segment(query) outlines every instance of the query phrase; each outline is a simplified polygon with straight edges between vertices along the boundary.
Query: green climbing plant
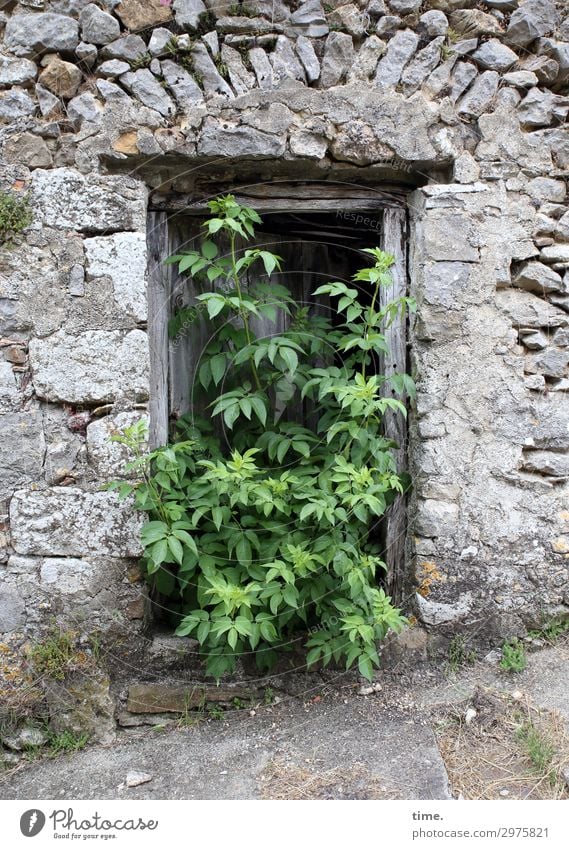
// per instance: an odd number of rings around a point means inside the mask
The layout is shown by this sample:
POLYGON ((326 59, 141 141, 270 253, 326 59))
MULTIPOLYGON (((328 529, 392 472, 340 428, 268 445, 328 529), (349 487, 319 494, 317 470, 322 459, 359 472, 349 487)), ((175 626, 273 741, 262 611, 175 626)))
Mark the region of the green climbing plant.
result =
POLYGON ((167 599, 177 634, 196 637, 207 663, 207 672, 218 679, 245 653, 254 653, 260 669, 268 668, 296 639, 304 638, 307 664, 343 662, 370 680, 379 660, 376 645, 390 631, 398 632, 406 621, 378 582, 384 566, 375 529, 393 499, 410 484, 396 469, 393 443, 383 433, 386 415, 407 413, 401 397, 414 392, 413 380, 405 373, 384 377, 377 370, 378 356, 388 354, 385 329, 415 302, 407 296, 381 306, 380 289, 389 285, 393 257, 374 247, 364 251, 370 264, 356 272, 350 285, 337 280, 320 286, 313 294, 329 296, 341 320, 334 322, 294 302, 287 288, 273 279, 283 260, 270 251, 246 247, 262 219, 229 195, 212 200, 201 247, 168 258, 184 274, 191 275, 201 290, 193 305, 179 311, 170 327, 174 337, 200 317, 212 332, 201 354, 194 394, 195 409, 207 410, 209 417, 186 416, 178 420, 174 442, 150 453, 144 452, 145 426, 140 422, 112 436, 134 454, 127 470, 134 479, 110 483, 123 497, 134 495, 136 507, 149 515, 142 532, 144 570, 150 584, 167 599), (288 329, 257 338, 252 327, 260 316, 275 326, 280 313, 288 317, 288 329), (311 410, 309 417, 292 414, 302 408, 311 410), (246 286, 246 274, 255 267, 257 272, 246 286))

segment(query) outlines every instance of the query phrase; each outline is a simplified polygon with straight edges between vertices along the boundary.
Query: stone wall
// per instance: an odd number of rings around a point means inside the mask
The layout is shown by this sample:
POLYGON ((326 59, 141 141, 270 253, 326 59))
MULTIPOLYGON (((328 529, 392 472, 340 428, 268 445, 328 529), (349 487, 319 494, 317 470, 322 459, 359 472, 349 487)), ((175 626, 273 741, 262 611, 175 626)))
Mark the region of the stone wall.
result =
POLYGON ((55 617, 84 633, 92 629, 135 641, 144 611, 136 569, 138 519, 100 484, 117 474, 121 456, 105 439, 115 426, 142 416, 148 398, 150 353, 147 332, 146 241, 148 193, 192 192, 235 179, 265 180, 277 176, 381 185, 382 179, 418 188, 410 194, 410 284, 420 306, 410 336, 419 394, 410 429, 410 458, 416 483, 410 507, 408 593, 411 607, 426 626, 444 634, 467 628, 489 640, 522 631, 542 615, 569 610, 567 582, 569 441, 569 214, 565 192, 569 165, 569 23, 567 3, 548 0, 436 0, 384 0, 228 3, 223 0, 21 0, 7 0, 0 17, 4 31, 0 70, 1 189, 30 197, 34 222, 0 254, 2 543, 0 629, 6 640, 23 641, 55 617))

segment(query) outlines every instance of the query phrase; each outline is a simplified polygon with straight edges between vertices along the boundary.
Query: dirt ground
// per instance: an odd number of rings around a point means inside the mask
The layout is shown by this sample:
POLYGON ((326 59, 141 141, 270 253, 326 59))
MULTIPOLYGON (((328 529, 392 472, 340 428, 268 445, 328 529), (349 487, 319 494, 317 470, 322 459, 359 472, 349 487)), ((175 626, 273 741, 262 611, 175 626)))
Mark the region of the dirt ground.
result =
POLYGON ((409 667, 402 663, 377 675, 375 690, 364 686, 350 673, 312 673, 274 680, 271 699, 220 713, 205 712, 121 730, 112 746, 92 746, 59 758, 24 761, 0 774, 0 797, 7 799, 144 798, 189 799, 569 799, 569 639, 565 636, 548 645, 547 641, 528 655, 527 669, 516 673, 503 671, 493 657, 477 661, 469 657, 455 665, 409 667), (128 787, 127 776, 134 771, 147 774, 143 783, 128 787))

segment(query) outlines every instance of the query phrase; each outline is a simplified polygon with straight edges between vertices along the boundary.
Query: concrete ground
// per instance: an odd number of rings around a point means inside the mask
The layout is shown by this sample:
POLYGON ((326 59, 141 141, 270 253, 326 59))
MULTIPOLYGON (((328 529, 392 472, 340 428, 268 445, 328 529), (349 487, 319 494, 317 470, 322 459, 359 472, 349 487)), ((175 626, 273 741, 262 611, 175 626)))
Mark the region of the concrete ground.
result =
POLYGON ((481 689, 511 700, 511 692, 540 708, 556 712, 569 723, 569 650, 567 640, 530 654, 527 670, 514 675, 502 672, 496 665, 483 660, 452 674, 426 666, 413 670, 403 667, 378 674, 379 687, 373 693, 359 694, 359 686, 350 675, 322 678, 315 674, 297 679, 292 687, 275 689, 276 703, 228 711, 219 719, 209 714, 191 715, 182 728, 179 723, 161 727, 142 726, 122 730, 112 747, 92 746, 72 755, 32 762, 0 777, 0 797, 6 799, 249 799, 269 798, 297 799, 453 799, 446 768, 438 746, 437 717, 452 709, 459 718, 481 689), (134 772, 146 773, 150 780, 135 786, 127 786, 127 774, 134 772))

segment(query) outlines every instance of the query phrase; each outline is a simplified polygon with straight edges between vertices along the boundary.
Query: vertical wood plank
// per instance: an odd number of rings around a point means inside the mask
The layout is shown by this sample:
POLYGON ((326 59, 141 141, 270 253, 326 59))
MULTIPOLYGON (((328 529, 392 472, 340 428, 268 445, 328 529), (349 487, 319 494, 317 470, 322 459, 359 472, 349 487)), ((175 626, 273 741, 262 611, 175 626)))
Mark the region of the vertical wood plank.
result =
MULTIPOLYGON (((399 495, 389 509, 386 518, 386 534, 385 538, 388 590, 396 602, 400 601, 403 595, 405 568, 406 508, 406 495, 399 495)), ((384 224, 382 238, 382 249, 395 256, 395 263, 391 270, 392 282, 390 286, 381 289, 381 306, 407 293, 406 230, 406 214, 404 209, 386 209, 383 215, 384 224)), ((385 332, 390 355, 384 358, 383 372, 387 377, 396 372, 403 373, 406 369, 406 316, 402 315, 385 332)), ((395 440, 400 447, 396 451, 397 472, 401 473, 407 470, 406 446, 407 436, 406 420, 401 413, 390 412, 385 419, 386 437, 395 440)))
POLYGON ((148 332, 150 356, 149 435, 149 446, 151 450, 168 443, 168 416, 169 412, 168 389, 168 338, 169 302, 169 266, 163 265, 163 260, 168 254, 168 214, 164 212, 149 212, 147 235, 148 257, 148 332))

